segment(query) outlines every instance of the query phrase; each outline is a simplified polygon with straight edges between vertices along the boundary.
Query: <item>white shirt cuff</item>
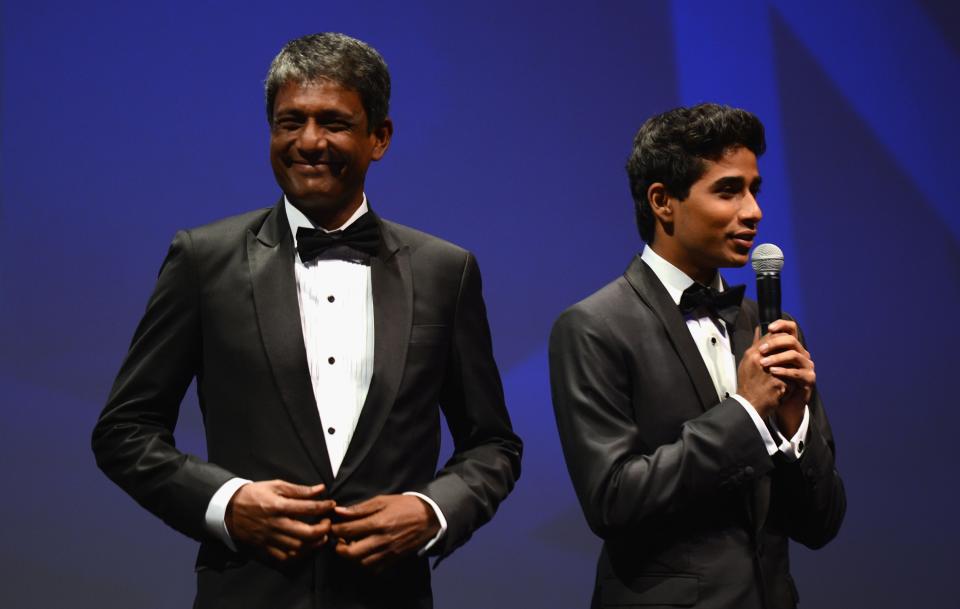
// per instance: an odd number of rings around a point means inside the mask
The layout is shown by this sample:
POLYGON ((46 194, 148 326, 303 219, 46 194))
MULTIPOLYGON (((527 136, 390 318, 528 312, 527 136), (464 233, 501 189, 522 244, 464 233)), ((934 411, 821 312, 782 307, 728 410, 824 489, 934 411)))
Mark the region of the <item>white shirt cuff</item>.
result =
POLYGON ((743 407, 754 423, 763 441, 769 455, 772 456, 778 452, 779 448, 763 419, 749 401, 738 394, 732 394, 731 397, 737 400, 743 407))
POLYGON ((222 485, 213 495, 208 505, 205 515, 205 524, 207 531, 221 541, 232 551, 237 552, 236 547, 227 529, 225 521, 225 514, 229 503, 233 496, 239 488, 252 481, 240 478, 232 478, 222 485))
POLYGON ((789 440, 781 433, 776 424, 775 417, 771 421, 774 428, 780 441, 779 450, 791 461, 795 461, 799 459, 806 447, 806 441, 809 425, 809 407, 805 406, 803 418, 794 436, 789 440))
POLYGON ((447 522, 442 512, 437 504, 430 498, 420 493, 414 492, 405 492, 404 495, 408 495, 415 496, 426 502, 433 510, 437 518, 440 525, 440 529, 437 534, 422 547, 417 553, 418 556, 422 556, 440 540, 447 530, 447 522))

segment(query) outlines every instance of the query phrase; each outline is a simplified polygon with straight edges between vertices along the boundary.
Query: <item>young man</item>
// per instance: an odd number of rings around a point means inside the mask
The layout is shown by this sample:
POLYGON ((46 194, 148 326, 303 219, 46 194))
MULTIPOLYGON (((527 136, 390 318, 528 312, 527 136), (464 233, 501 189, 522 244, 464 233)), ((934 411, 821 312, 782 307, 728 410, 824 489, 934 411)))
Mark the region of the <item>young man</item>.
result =
POLYGON ((815 385, 814 367, 793 320, 776 320, 760 338, 756 303, 724 284, 717 269, 745 265, 762 216, 757 200, 760 183, 757 161, 765 146, 762 123, 747 111, 711 104, 673 110, 648 120, 638 131, 627 167, 640 233, 647 245, 622 276, 563 313, 553 328, 549 353, 554 407, 567 465, 588 524, 604 541, 597 571, 592 606, 675 606, 741 609, 794 607, 799 599, 788 569, 788 538, 816 549, 835 537, 846 507, 843 486, 834 466, 834 440, 815 385))
POLYGON ((366 169, 386 153, 393 130, 388 114, 390 77, 382 57, 365 43, 340 34, 318 34, 290 41, 273 61, 266 82, 271 164, 283 195, 275 206, 177 233, 145 313, 92 438, 99 466, 142 505, 182 532, 202 541, 197 564, 198 591, 194 607, 353 608, 433 606, 426 553, 448 555, 490 518, 519 475, 521 445, 510 424, 493 355, 477 265, 470 253, 443 240, 379 218, 370 208, 364 191, 366 169), (181 453, 172 441, 181 397, 195 377, 203 413, 209 461, 181 453), (455 441, 454 455, 438 473, 441 408, 455 441))

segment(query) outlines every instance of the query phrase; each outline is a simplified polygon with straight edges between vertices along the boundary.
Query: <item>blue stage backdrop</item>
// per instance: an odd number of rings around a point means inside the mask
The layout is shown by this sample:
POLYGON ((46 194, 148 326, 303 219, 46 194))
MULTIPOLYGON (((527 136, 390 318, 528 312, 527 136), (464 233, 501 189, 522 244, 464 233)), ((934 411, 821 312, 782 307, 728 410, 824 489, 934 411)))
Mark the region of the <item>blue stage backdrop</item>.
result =
MULTIPOLYGON (((394 79, 392 113, 397 129, 389 155, 371 170, 367 194, 381 215, 445 237, 476 252, 483 271, 494 341, 513 419, 527 445, 522 480, 493 521, 434 572, 438 607, 586 607, 599 544, 582 521, 562 460, 550 403, 544 345, 556 314, 618 275, 639 248, 624 166, 633 135, 645 117, 681 104, 712 100, 750 108, 769 126, 760 238, 781 244, 786 254, 786 307, 804 323, 838 444, 838 463, 847 485, 850 509, 839 537, 821 552, 794 547, 793 565, 804 607, 954 607, 958 500, 952 448, 960 420, 953 398, 960 330, 955 313, 960 296, 960 213, 951 189, 960 138, 960 11, 951 0, 904 2, 791 1, 542 3, 494 0, 479 2, 79 2, 37 0, 3 3, 0 177, 2 399, 0 449, 3 477, 0 607, 168 608, 191 604, 195 545, 150 516, 98 472, 88 440, 174 231, 273 203, 279 194, 268 165, 262 82, 270 59, 286 40, 312 31, 342 31, 370 42, 386 56, 394 79)), ((176 431, 182 449, 204 454, 200 416, 191 391, 176 431)), ((748 271, 729 273, 734 281, 752 281, 748 271)))

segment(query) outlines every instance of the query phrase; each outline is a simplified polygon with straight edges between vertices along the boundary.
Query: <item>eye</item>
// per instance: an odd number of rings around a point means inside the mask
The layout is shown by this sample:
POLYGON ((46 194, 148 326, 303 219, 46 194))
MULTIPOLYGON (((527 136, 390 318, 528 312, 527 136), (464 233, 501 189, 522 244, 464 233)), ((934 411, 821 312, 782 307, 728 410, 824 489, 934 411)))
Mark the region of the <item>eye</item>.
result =
POLYGON ((304 122, 292 117, 279 117, 274 124, 275 129, 283 131, 293 131, 299 129, 304 122))
POLYGON ((327 130, 334 133, 346 131, 350 129, 351 125, 345 122, 341 121, 334 121, 323 125, 327 130))

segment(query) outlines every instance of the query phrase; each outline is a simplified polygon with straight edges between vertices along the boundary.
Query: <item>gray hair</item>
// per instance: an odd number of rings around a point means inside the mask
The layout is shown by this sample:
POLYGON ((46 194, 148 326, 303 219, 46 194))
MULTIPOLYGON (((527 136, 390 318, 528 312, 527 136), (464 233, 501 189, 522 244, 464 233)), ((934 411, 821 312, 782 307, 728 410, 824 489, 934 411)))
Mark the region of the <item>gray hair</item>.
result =
POLYGON ((280 88, 288 82, 305 83, 328 80, 358 92, 367 117, 368 131, 381 127, 388 114, 390 91, 390 76, 385 61, 379 53, 366 43, 340 33, 319 33, 301 37, 287 43, 273 60, 269 69, 265 83, 267 121, 272 123, 275 98, 280 88))

